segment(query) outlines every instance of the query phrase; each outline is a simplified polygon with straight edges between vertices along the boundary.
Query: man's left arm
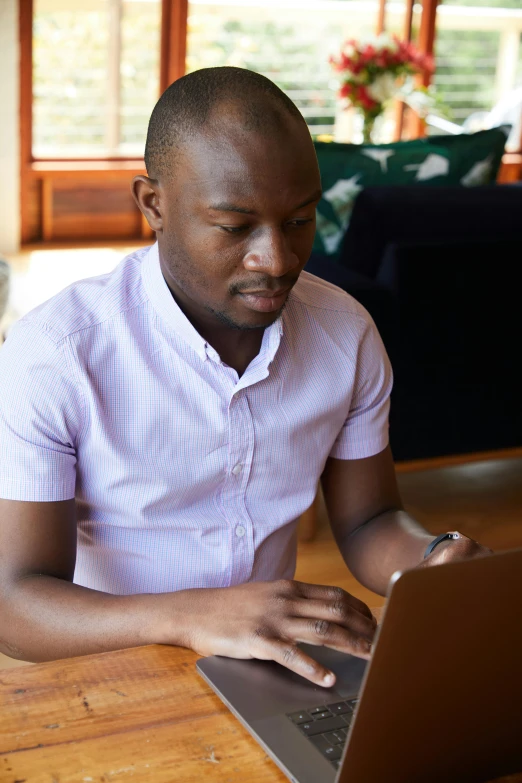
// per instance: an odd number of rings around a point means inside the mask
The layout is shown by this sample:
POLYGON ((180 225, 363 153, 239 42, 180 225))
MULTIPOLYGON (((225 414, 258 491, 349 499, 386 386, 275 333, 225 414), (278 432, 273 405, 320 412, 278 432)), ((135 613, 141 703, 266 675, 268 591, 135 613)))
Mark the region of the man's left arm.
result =
POLYGON ((424 554, 428 546, 435 538, 404 510, 397 484, 392 454, 389 446, 375 456, 359 459, 344 459, 328 458, 322 478, 322 487, 333 533, 346 564, 355 577, 366 587, 382 595, 386 593, 390 579, 394 572, 410 569, 421 565, 426 566, 486 554, 490 551, 462 534, 455 540, 448 539, 438 544, 431 554, 424 560, 424 554))

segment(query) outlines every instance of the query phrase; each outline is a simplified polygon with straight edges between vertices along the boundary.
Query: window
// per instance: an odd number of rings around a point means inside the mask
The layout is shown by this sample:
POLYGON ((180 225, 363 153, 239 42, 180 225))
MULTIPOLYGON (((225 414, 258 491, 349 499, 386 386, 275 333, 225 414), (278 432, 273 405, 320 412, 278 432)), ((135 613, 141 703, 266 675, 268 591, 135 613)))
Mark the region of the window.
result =
POLYGON ((435 44, 436 68, 434 83, 442 100, 449 109, 449 119, 460 125, 468 121, 468 128, 480 127, 480 119, 517 86, 522 86, 522 51, 521 44, 522 22, 522 11, 520 0, 444 0, 437 13, 437 35, 435 44))
MULTIPOLYGON (((329 55, 338 52, 342 41, 347 38, 374 34, 376 21, 376 7, 373 2, 352 0, 234 0, 227 2, 216 0, 190 0, 188 14, 187 49, 187 71, 211 66, 232 65, 256 70, 274 81, 296 103, 309 125, 312 135, 329 134, 333 132, 336 113, 336 81, 328 62, 329 55)), ((390 29, 397 32, 401 29, 404 12, 404 2, 391 3, 387 13, 390 29)))
POLYGON ((33 154, 34 158, 142 157, 148 119, 159 94, 159 77, 161 0, 56 0, 35 0, 33 22, 33 154))

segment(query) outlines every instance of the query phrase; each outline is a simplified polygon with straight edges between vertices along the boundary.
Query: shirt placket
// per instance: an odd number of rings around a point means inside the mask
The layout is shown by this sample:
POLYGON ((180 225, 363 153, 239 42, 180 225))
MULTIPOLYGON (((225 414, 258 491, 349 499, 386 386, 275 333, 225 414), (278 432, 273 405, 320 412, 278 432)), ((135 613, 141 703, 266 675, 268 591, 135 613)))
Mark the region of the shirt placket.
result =
POLYGON ((238 584, 248 580, 252 571, 254 559, 254 538, 252 521, 246 509, 246 492, 251 469, 254 447, 254 428, 246 388, 232 394, 228 409, 229 445, 228 462, 222 496, 224 512, 229 526, 230 554, 230 585, 238 584))
POLYGON ((215 350, 207 342, 206 347, 206 355, 219 370, 220 379, 229 393, 228 418, 228 457, 221 499, 222 510, 228 524, 229 558, 229 586, 248 581, 252 573, 255 553, 253 524, 247 510, 246 501, 246 494, 252 467, 254 448, 254 423, 249 401, 248 390, 251 386, 264 380, 269 374, 269 365, 278 347, 282 330, 281 323, 276 323, 264 336, 260 353, 249 366, 240 379, 234 369, 224 364, 215 350))

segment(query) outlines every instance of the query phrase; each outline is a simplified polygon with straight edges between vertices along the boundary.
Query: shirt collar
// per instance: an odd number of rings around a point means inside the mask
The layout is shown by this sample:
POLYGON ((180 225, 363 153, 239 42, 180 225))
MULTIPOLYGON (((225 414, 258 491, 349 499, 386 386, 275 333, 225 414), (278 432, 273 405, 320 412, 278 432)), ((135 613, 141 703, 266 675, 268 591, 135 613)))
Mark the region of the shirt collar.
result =
MULTIPOLYGON (((157 241, 149 250, 142 264, 141 271, 144 287, 152 304, 159 315, 179 336, 195 350, 202 360, 206 360, 209 355, 215 354, 214 350, 197 331, 182 311, 176 302, 163 276, 160 264, 158 245, 157 241)), ((260 351, 252 364, 262 364, 265 370, 272 361, 279 346, 283 330, 282 319, 278 318, 272 325, 265 330, 260 351)))
POLYGON ((141 271, 144 286, 151 302, 157 312, 164 321, 195 350, 202 360, 206 360, 206 342, 189 321, 176 302, 162 274, 159 257, 158 243, 156 242, 149 250, 143 262, 141 271))

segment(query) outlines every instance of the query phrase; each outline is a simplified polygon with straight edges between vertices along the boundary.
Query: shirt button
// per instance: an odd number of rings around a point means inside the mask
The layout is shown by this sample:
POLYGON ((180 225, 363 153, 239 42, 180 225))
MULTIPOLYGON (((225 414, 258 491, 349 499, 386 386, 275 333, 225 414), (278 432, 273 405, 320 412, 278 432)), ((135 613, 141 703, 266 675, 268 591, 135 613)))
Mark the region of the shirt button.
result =
POLYGON ((241 538, 242 537, 246 534, 244 533, 246 532, 244 527, 240 525, 238 525, 235 530, 236 536, 241 538))
POLYGON ((242 472, 242 467, 243 467, 241 463, 237 463, 232 469, 232 474, 237 475, 242 472))

